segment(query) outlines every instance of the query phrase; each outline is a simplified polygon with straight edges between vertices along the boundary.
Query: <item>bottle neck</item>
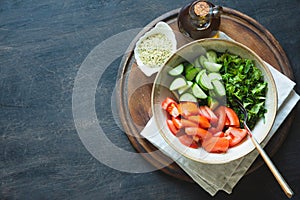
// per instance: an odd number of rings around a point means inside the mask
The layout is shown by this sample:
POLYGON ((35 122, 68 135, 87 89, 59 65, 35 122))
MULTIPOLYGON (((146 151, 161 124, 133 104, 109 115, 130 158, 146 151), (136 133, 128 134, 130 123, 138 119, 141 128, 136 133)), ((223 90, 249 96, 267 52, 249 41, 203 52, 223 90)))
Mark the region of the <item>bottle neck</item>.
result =
POLYGON ((189 14, 192 20, 192 24, 198 28, 201 29, 207 28, 211 22, 212 14, 212 5, 205 1, 196 1, 191 5, 189 10, 189 14))

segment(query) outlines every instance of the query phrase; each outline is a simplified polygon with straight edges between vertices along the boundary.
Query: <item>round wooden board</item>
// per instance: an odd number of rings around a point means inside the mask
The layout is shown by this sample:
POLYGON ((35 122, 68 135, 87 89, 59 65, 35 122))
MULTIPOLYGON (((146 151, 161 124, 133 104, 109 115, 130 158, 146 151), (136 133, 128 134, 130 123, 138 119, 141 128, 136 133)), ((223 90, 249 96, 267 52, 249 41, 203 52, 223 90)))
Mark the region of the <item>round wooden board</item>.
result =
MULTIPOLYGON (((160 21, 166 22, 171 26, 175 33, 178 43, 177 48, 191 41, 179 33, 177 25, 177 16, 180 9, 176 9, 165 14, 157 18, 146 26, 136 37, 132 42, 128 49, 129 54, 125 55, 122 60, 119 75, 119 100, 118 105, 121 122, 126 133, 131 143, 138 153, 147 153, 155 151, 159 153, 153 154, 142 154, 146 160, 159 169, 168 174, 182 180, 193 182, 191 178, 174 162, 168 166, 171 160, 145 139, 139 135, 152 115, 151 110, 151 93, 152 87, 156 74, 149 77, 143 74, 137 66, 135 62, 133 51, 136 41, 146 32, 154 26, 160 21), (161 168, 163 166, 167 167, 161 168)), ((291 79, 293 79, 293 74, 287 56, 278 42, 271 33, 256 21, 248 16, 230 8, 223 8, 223 13, 221 17, 221 21, 220 30, 235 40, 247 46, 253 50, 263 59, 291 79)), ((268 154, 272 156, 280 147, 289 131, 289 129, 294 118, 295 112, 292 112, 284 122, 269 142, 265 148, 268 154)), ((263 160, 259 157, 248 170, 247 174, 254 171, 263 164, 263 160)))

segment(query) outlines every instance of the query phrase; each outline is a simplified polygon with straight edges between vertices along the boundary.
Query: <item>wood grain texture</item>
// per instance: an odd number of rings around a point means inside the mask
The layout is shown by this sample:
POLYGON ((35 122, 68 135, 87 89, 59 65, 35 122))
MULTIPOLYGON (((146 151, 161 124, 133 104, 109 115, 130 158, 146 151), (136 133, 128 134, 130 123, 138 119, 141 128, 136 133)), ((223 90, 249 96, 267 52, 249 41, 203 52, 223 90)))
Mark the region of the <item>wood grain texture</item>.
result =
MULTIPOLYGON (((191 1, 185 0, 141 0, 137 1, 131 0, 32 0, 28 1, 14 0, 0 0, 0 199, 131 199, 212 199, 216 200, 237 199, 269 199, 280 200, 286 198, 269 171, 264 165, 254 172, 244 177, 237 185, 230 196, 220 191, 215 197, 211 197, 198 185, 179 180, 160 171, 132 174, 115 170, 98 161, 86 149, 80 140, 74 125, 72 110, 72 93, 74 81, 81 64, 94 47, 115 34, 134 28, 142 28, 153 20, 167 12, 182 6, 191 1)), ((299 1, 263 0, 257 1, 215 0, 214 3, 238 10, 258 21, 272 33, 286 52, 293 69, 293 74, 297 83, 295 89, 300 94, 300 51, 299 1)), ((101 79, 95 96, 97 116, 101 124, 114 144, 128 151, 136 152, 123 130, 115 120, 111 108, 111 96, 115 85, 121 59, 117 59, 109 68, 101 79)), ((299 137, 300 123, 300 105, 295 108, 296 116, 285 141, 273 157, 274 162, 296 193, 295 199, 299 199, 300 187, 299 137)))

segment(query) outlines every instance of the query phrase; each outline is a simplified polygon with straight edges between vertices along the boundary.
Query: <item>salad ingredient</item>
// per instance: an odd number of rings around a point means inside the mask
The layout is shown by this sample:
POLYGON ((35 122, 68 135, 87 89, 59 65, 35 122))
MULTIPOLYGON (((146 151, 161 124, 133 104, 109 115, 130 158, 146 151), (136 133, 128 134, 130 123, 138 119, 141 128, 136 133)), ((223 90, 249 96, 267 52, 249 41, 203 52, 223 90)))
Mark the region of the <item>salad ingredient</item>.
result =
POLYGON ((178 89, 178 94, 181 95, 182 94, 192 87, 193 83, 194 82, 188 81, 187 80, 187 85, 182 87, 178 89))
POLYGON ((169 129, 172 134, 179 139, 180 142, 184 145, 191 148, 198 148, 201 146, 207 151, 213 153, 224 153, 231 147, 238 145, 247 135, 247 131, 236 126, 239 121, 233 109, 231 109, 225 106, 219 106, 213 111, 207 106, 199 106, 198 103, 192 102, 182 102, 178 103, 174 100, 168 97, 162 102, 162 107, 168 114, 166 122, 169 129), (226 118, 228 121, 228 126, 225 126, 226 118))
POLYGON ((211 109, 215 109, 223 102, 226 95, 227 104, 225 105, 232 108, 237 114, 241 125, 244 118, 242 113, 234 103, 233 98, 237 98, 242 101, 248 113, 248 122, 250 129, 253 129, 258 120, 262 118, 264 119, 264 115, 267 111, 265 107, 265 101, 267 89, 267 82, 265 82, 262 72, 257 68, 252 60, 233 55, 227 52, 223 53, 219 53, 209 49, 205 54, 201 55, 194 60, 194 64, 184 61, 176 67, 174 69, 180 65, 181 77, 175 79, 170 86, 170 90, 178 93, 180 101, 190 101, 208 105, 211 109))
POLYGON ((190 93, 183 93, 185 94, 181 95, 179 101, 181 102, 185 102, 185 101, 189 102, 193 102, 196 103, 197 101, 196 97, 190 93))
POLYGON ((184 68, 183 64, 179 64, 178 66, 172 69, 167 73, 172 76, 177 76, 181 74, 183 72, 184 68))
POLYGON ((170 86, 170 90, 171 90, 173 91, 183 87, 187 85, 187 83, 185 79, 181 77, 177 77, 179 78, 174 79, 170 86))
POLYGON ((225 137, 229 138, 229 146, 231 147, 235 146, 241 142, 245 137, 247 135, 247 131, 244 129, 239 128, 235 127, 229 127, 224 134, 225 137))
MULTIPOLYGON (((220 71, 226 90, 227 101, 234 105, 234 96, 241 100, 248 113, 248 125, 251 130, 260 118, 264 118, 264 115, 267 111, 265 107, 265 101, 267 89, 267 82, 264 81, 262 72, 257 68, 252 60, 239 57, 239 56, 227 53, 223 53, 217 60, 218 63, 222 64, 223 67, 220 71)), ((236 105, 233 108, 238 115, 240 119, 243 119, 243 115, 236 105)))
POLYGON ((206 99, 207 97, 206 93, 201 89, 197 83, 194 83, 192 87, 192 92, 195 97, 201 99, 206 99))
POLYGON ((193 138, 187 135, 182 135, 178 137, 179 141, 186 146, 193 148, 197 148, 199 147, 197 143, 195 143, 197 142, 193 140, 193 138))
POLYGON ((228 107, 225 107, 225 110, 226 116, 229 122, 226 123, 229 123, 228 126, 235 127, 240 127, 240 122, 238 117, 234 110, 228 107))
POLYGON ((199 112, 197 103, 191 102, 181 102, 180 104, 179 102, 178 108, 180 113, 183 117, 187 117, 193 115, 200 113, 199 112))
POLYGON ((227 151, 229 147, 229 140, 223 137, 211 137, 208 139, 203 141, 202 145, 205 150, 212 153, 222 153, 227 151))
POLYGON ((167 122, 167 125, 169 129, 173 134, 174 135, 176 136, 179 130, 174 124, 172 120, 169 119, 165 122, 167 122))
POLYGON ((189 120, 198 124, 199 127, 206 129, 210 128, 211 125, 209 121, 206 117, 199 115, 195 115, 193 116, 189 116, 188 119, 189 120))

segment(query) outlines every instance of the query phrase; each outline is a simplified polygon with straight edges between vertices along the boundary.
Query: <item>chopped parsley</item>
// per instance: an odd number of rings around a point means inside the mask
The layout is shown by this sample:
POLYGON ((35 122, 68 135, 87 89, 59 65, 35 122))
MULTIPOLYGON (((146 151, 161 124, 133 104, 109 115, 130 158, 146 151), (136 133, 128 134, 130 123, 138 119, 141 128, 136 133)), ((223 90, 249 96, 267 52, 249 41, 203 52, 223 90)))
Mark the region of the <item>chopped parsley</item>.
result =
POLYGON ((220 71, 226 90, 227 99, 229 106, 232 107, 238 115, 241 121, 243 121, 244 117, 242 112, 238 108, 238 106, 231 106, 230 105, 234 105, 234 96, 241 100, 248 113, 248 119, 247 124, 251 130, 255 125, 260 118, 264 119, 264 115, 267 111, 265 107, 265 103, 267 88, 267 82, 265 82, 261 71, 257 68, 252 60, 248 59, 242 58, 236 55, 233 55, 227 52, 219 55, 216 62, 222 64, 222 67, 220 71))

